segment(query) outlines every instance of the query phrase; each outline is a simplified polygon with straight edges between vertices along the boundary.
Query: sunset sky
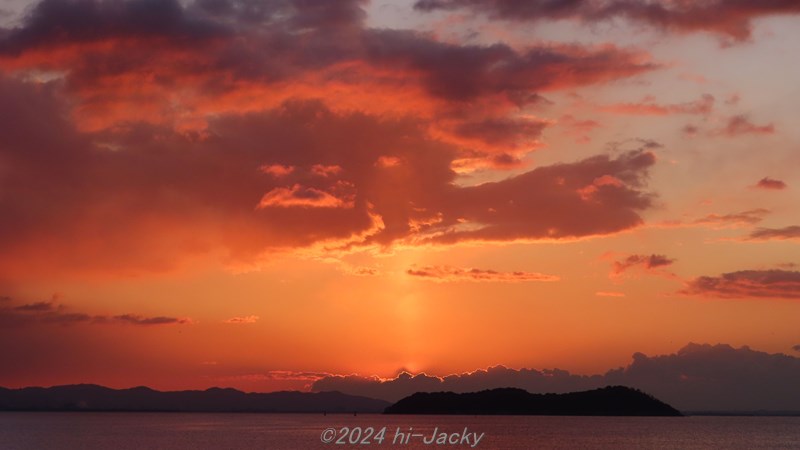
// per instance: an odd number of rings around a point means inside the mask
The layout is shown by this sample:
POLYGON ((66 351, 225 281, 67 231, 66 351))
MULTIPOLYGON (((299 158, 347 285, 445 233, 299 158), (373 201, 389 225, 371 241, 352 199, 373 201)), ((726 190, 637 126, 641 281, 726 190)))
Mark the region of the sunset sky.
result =
POLYGON ((553 369, 589 375, 628 365, 632 354, 669 355, 691 343, 728 344, 800 357, 800 3, 792 0, 533 0, 341 0, 80 0, 0 1, 0 387, 80 383, 178 389, 230 386, 250 391, 306 389, 323 376, 354 374, 390 378, 402 371, 443 376, 493 367, 553 369))

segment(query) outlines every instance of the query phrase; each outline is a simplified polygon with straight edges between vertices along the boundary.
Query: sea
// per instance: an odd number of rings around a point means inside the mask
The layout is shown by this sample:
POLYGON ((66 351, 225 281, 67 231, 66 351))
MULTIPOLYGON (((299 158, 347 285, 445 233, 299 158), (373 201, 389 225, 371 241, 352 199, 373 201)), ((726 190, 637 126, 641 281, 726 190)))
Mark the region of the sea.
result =
POLYGON ((742 417, 720 416, 656 417, 473 416, 388 415, 213 413, 0 412, 0 450, 91 449, 116 450, 150 449, 186 449, 201 450, 240 449, 467 449, 749 449, 800 449, 800 417, 742 417))

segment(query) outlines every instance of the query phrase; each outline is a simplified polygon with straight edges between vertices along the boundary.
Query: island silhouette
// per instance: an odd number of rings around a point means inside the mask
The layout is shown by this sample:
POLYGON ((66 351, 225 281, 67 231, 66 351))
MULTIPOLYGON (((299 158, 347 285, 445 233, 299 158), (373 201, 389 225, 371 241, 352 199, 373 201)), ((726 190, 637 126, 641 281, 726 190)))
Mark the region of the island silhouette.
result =
POLYGON ((680 412, 671 406, 641 391, 623 386, 610 386, 604 388, 578 392, 559 394, 533 394, 519 388, 501 388, 469 393, 439 392, 431 393, 415 393, 386 408, 385 414, 431 414, 474 415, 575 415, 598 416, 682 416, 680 412))

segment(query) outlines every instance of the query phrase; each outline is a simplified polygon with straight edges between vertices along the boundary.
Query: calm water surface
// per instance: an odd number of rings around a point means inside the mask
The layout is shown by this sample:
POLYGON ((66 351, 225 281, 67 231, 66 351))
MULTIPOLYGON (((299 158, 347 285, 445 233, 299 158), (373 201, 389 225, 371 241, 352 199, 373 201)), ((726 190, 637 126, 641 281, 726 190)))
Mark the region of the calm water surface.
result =
MULTIPOLYGON (((474 438, 467 444, 425 444, 422 439, 429 439, 437 425, 440 432, 462 436, 465 426, 469 432, 486 433, 474 449, 698 449, 800 449, 800 417, 705 417, 659 418, 514 416, 419 416, 273 414, 131 413, 0 413, 0 449, 98 449, 119 450, 142 449, 342 449, 347 448, 378 449, 464 449, 474 445, 474 438), (336 429, 328 436, 341 437, 341 427, 360 428, 362 444, 324 444, 320 437, 327 428, 336 429), (372 439, 365 441, 367 427, 386 430, 383 443, 372 439), (407 444, 395 437, 398 427, 402 433, 422 433, 422 437, 408 438, 407 444)), ((344 441, 357 437, 351 433, 344 441)))

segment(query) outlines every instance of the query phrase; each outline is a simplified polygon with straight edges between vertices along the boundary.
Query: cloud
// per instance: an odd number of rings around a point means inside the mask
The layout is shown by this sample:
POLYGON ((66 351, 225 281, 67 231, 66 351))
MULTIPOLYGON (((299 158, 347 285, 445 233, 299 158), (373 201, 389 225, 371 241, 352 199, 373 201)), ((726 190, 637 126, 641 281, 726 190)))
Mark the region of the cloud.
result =
POLYGON ((154 317, 146 317, 130 314, 125 314, 113 316, 110 319, 114 321, 136 325, 145 325, 143 326, 156 325, 183 324, 192 324, 192 319, 160 316, 154 317))
POLYGON ((239 316, 228 319, 224 321, 224 323, 233 324, 251 324, 256 322, 259 320, 259 316, 255 315, 249 315, 247 316, 239 316))
POLYGON ((792 348, 794 351, 799 352, 800 352, 800 344, 796 345, 795 344, 792 348))
POLYGON ((607 291, 598 291, 594 293, 596 294, 594 295, 601 297, 625 297, 626 295, 627 294, 621 292, 607 291))
POLYGON ((754 209, 740 212, 721 215, 719 214, 710 214, 704 217, 697 219, 693 222, 694 224, 716 226, 720 227, 750 225, 760 222, 770 211, 763 208, 754 209))
POLYGON ((779 0, 764 2, 750 2, 738 0, 714 0, 702 2, 677 2, 666 0, 643 2, 635 0, 614 0, 603 2, 588 0, 554 1, 542 0, 523 2, 511 0, 417 0, 414 8, 422 11, 464 9, 485 14, 491 17, 515 21, 533 21, 567 19, 577 19, 589 23, 621 18, 657 29, 681 33, 696 32, 714 33, 735 41, 745 41, 751 37, 753 20, 762 17, 777 15, 792 15, 800 13, 800 5, 790 0, 779 0))
POLYGON ((0 201, 0 247, 0 271, 10 276, 33 276, 37 273, 124 274, 171 271, 188 261, 220 253, 229 263, 248 262, 269 251, 323 244, 329 247, 446 244, 474 241, 554 240, 613 234, 642 224, 640 213, 651 207, 652 195, 646 189, 649 168, 657 161, 654 154, 645 149, 591 157, 580 161, 538 167, 500 181, 465 187, 456 184, 452 164, 462 156, 460 148, 431 136, 424 120, 406 117, 381 117, 359 112, 336 112, 319 101, 290 101, 264 111, 216 117, 209 121, 207 138, 188 137, 166 126, 130 122, 111 131, 89 132, 78 130, 62 112, 68 110, 57 82, 38 86, 6 78, 0 80, 0 104, 11 113, 0 124, 1 155, 8 170, 0 180, 0 188, 7 193, 0 201), (305 168, 315 167, 342 167, 321 178, 305 168), (275 166, 297 168, 275 178, 275 166))
POLYGON ((787 187, 786 183, 780 180, 773 179, 768 177, 765 177, 758 181, 758 182, 754 187, 767 190, 782 190, 787 187))
POLYGON ((443 219, 416 239, 424 243, 450 244, 465 241, 507 241, 533 239, 554 240, 609 234, 638 226, 643 222, 637 212, 649 208, 651 204, 651 196, 642 190, 646 180, 648 168, 656 162, 655 154, 644 150, 635 150, 623 154, 614 159, 607 156, 597 156, 573 163, 542 167, 502 181, 461 188, 450 188, 429 207, 442 214, 443 219), (594 217, 591 222, 583 219, 588 216, 594 217), (619 182, 603 182, 612 179, 619 182), (587 189, 593 191, 587 197, 587 189))
POLYGON ((282 207, 287 208, 294 207, 317 208, 353 208, 354 205, 352 200, 338 198, 327 192, 315 188, 303 186, 296 184, 290 188, 276 188, 270 191, 263 196, 257 207, 258 208, 282 207))
POLYGON ((741 299, 755 298, 782 299, 800 299, 800 272, 774 269, 772 270, 746 270, 722 274, 716 277, 708 276, 702 276, 689 281, 685 289, 680 292, 686 295, 695 295, 709 297, 741 299))
POLYGON ((614 262, 612 266, 612 275, 617 276, 621 275, 630 269, 636 267, 640 267, 647 270, 657 269, 671 265, 676 260, 668 258, 664 255, 650 254, 652 255, 631 255, 622 260, 614 262))
POLYGON ((707 115, 711 113, 713 109, 715 101, 714 97, 709 94, 703 94, 699 100, 684 103, 663 105, 655 103, 655 99, 649 96, 644 98, 641 102, 635 103, 619 103, 600 107, 601 110, 618 114, 639 116, 646 115, 664 116, 674 114, 690 114, 707 115))
POLYGON ((737 349, 727 345, 689 344, 676 353, 650 357, 638 352, 626 367, 611 370, 601 375, 576 375, 560 369, 512 369, 501 366, 443 377, 402 372, 393 378, 364 377, 356 375, 331 375, 316 381, 312 386, 313 391, 337 390, 342 392, 394 401, 418 391, 428 392, 437 391, 469 392, 502 387, 516 387, 539 393, 555 393, 591 389, 608 385, 625 385, 640 389, 684 411, 800 411, 800 388, 794 381, 800 377, 800 359, 782 354, 771 354, 742 347, 737 349))
POLYGON ((408 275, 434 281, 447 282, 463 281, 496 282, 550 281, 558 281, 559 277, 540 273, 519 271, 509 272, 500 272, 493 270, 488 270, 471 268, 467 269, 447 266, 426 266, 418 268, 411 268, 406 271, 408 275))
POLYGON ((732 137, 748 134, 773 134, 775 131, 774 124, 760 125, 753 124, 746 116, 740 115, 729 118, 724 128, 717 131, 717 133, 732 137))
POLYGON ((192 319, 160 316, 154 317, 149 317, 131 314, 127 314, 111 316, 101 315, 92 315, 81 312, 71 312, 68 307, 62 304, 54 304, 53 301, 31 303, 14 306, 6 306, 0 307, 0 324, 7 326, 24 326, 36 324, 49 324, 72 325, 81 323, 102 324, 128 324, 145 326, 152 325, 189 324, 193 323, 192 319))
POLYGON ((497 43, 490 46, 458 45, 433 41, 413 32, 401 30, 369 30, 365 38, 366 60, 378 67, 397 70, 418 76, 422 86, 431 97, 458 102, 474 100, 484 96, 502 94, 510 100, 517 97, 520 92, 550 90, 567 87, 601 83, 620 78, 625 78, 651 71, 659 66, 650 62, 648 54, 623 50, 612 46, 589 48, 572 45, 559 45, 533 46, 519 52, 504 44, 497 43))
POLYGON ((782 228, 759 228, 751 232, 745 239, 748 240, 789 240, 800 239, 800 226, 789 226, 782 228))
POLYGON ((272 164, 268 165, 260 166, 260 170, 264 173, 277 177, 284 177, 294 172, 295 167, 291 166, 287 166, 279 164, 272 164))
POLYGON ((306 247, 337 249, 478 241, 553 240, 608 235, 639 226, 652 198, 645 181, 656 156, 645 150, 525 170, 525 155, 539 146, 538 139, 549 121, 520 114, 519 106, 542 99, 538 91, 561 90, 618 80, 658 69, 647 53, 614 47, 532 43, 522 49, 503 44, 475 45, 440 41, 431 35, 412 31, 367 28, 363 1, 309 3, 301 0, 279 0, 267 3, 214 0, 191 2, 139 0, 44 0, 18 27, 0 30, 0 132, 2 169, 0 208, 0 272, 9 277, 32 277, 45 273, 98 276, 169 272, 193 263, 250 264, 270 252, 306 247), (465 188, 457 183, 458 173, 484 169, 516 169, 512 178, 465 188))

